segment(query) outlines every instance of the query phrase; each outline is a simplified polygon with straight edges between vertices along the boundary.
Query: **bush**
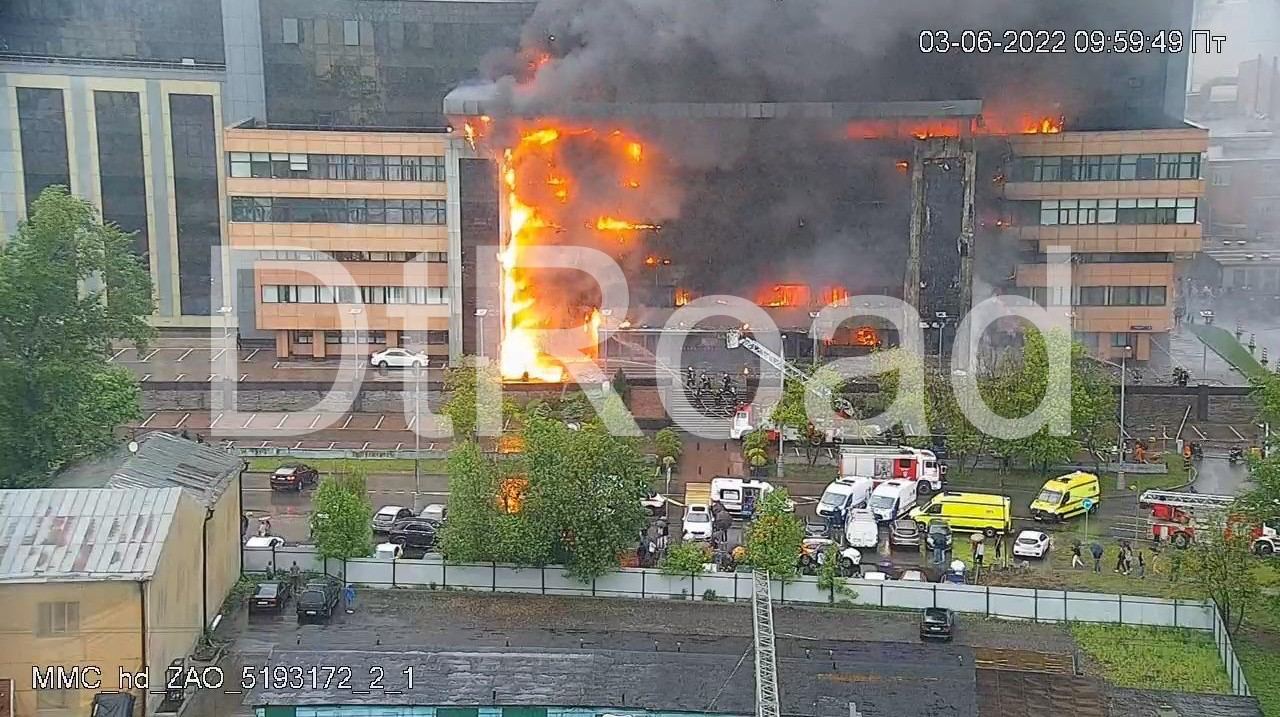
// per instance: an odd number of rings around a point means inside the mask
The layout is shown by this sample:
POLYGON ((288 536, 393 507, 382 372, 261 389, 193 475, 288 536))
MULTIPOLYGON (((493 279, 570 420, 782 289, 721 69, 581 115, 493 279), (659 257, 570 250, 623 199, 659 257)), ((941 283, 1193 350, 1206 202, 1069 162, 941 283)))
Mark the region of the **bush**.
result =
POLYGON ((715 601, 720 600, 715 590, 711 589, 704 590, 702 597, 703 601, 715 601))
POLYGON ((675 545, 662 560, 659 567, 664 574, 673 575, 695 575, 704 572, 705 566, 711 559, 711 552, 709 547, 701 543, 688 542, 675 545))

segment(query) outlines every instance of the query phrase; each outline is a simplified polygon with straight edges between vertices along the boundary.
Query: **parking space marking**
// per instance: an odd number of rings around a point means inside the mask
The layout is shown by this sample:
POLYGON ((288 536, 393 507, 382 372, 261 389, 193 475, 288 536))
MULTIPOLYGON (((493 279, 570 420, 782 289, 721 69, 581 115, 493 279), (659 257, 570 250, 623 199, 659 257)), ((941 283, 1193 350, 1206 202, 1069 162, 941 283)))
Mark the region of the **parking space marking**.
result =
POLYGON ((354 414, 348 414, 346 419, 340 429, 346 429, 353 418, 354 414))
POLYGON ((362 448, 359 450, 367 450, 369 445, 370 445, 369 442, 364 442, 362 448))
POLYGON ((298 441, 293 447, 294 450, 298 450, 301 449, 303 441, 298 441))
POLYGON ((215 428, 223 416, 220 412, 211 422, 209 428, 211 429, 215 428))
POLYGON ((336 447, 336 442, 331 442, 329 445, 328 450, 332 450, 336 447))
POLYGON ((242 429, 247 429, 250 425, 256 416, 256 412, 252 414, 251 413, 242 426, 242 429))
POLYGON ((181 428, 190 417, 192 413, 185 413, 182 417, 173 428, 181 428))
POLYGON ((140 361, 144 363, 149 362, 150 358, 154 356, 161 349, 152 349, 146 356, 141 358, 140 361))
POLYGON ((246 356, 242 361, 245 362, 250 362, 262 349, 253 349, 251 353, 246 356))
POLYGON ((141 423, 139 427, 142 428, 146 428, 150 423, 154 419, 158 416, 158 412, 153 412, 150 416, 141 423))
POLYGON ((435 450, 436 443, 433 442, 428 444, 427 451, 431 451, 435 450))
POLYGON ((123 348, 115 352, 108 360, 108 362, 113 362, 123 353, 129 349, 123 348))
POLYGON ((220 359, 227 349, 223 348, 218 350, 215 354, 211 355, 210 360, 213 361, 220 359))
POLYGON ((193 348, 189 348, 176 359, 177 362, 181 362, 185 360, 195 349, 193 348))
POLYGON ((1198 435, 1201 440, 1206 440, 1206 437, 1194 424, 1190 426, 1194 432, 1198 435))
POLYGON ((1228 427, 1231 431, 1237 438, 1237 439, 1242 441, 1246 438, 1238 432, 1232 425, 1228 424, 1228 427))
POLYGON ((221 374, 215 373, 210 373, 207 382, 210 383, 214 382, 220 375, 221 374))
POLYGON ((310 430, 315 428, 319 421, 322 415, 318 414, 313 418, 308 428, 310 430))
POLYGON ((412 430, 417 420, 417 416, 412 416, 406 426, 406 430, 412 430))
POLYGON ((186 375, 185 373, 179 373, 174 379, 175 382, 178 382, 182 380, 186 375))
POLYGON ((246 374, 242 374, 239 379, 239 382, 243 382, 247 379, 248 375, 247 372, 246 374))
POLYGON ((142 382, 148 381, 151 377, 153 375, 149 373, 143 375, 140 380, 142 382))
POLYGON ((275 428, 279 429, 283 428, 288 419, 288 413, 287 415, 282 416, 280 420, 277 424, 275 428))
POLYGON ((372 430, 379 430, 381 426, 385 419, 385 415, 379 415, 378 420, 376 424, 372 430))
POLYGON ((273 365, 273 369, 279 369, 280 367, 280 361, 276 361, 273 365))

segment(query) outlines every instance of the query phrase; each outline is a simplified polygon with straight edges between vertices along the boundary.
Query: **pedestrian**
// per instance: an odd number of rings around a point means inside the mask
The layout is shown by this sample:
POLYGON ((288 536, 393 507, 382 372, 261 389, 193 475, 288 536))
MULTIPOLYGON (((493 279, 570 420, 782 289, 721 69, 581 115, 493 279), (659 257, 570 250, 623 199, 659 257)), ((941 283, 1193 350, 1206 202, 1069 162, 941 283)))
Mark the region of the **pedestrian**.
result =
POLYGON ((998 535, 994 547, 994 556, 997 564, 1001 564, 1003 562, 1004 544, 1004 535, 998 535))
POLYGON ((973 553, 976 566, 980 569, 983 565, 985 554, 985 542, 979 542, 975 544, 973 553))
POLYGON ((356 590, 352 584, 348 583, 345 588, 343 594, 347 614, 351 614, 354 612, 354 608, 356 597, 356 590))
POLYGON ((1124 574, 1125 563, 1124 551, 1122 546, 1117 555, 1117 559, 1115 567, 1115 572, 1124 574))
POLYGON ((1096 573, 1102 573, 1102 559, 1104 555, 1104 550, 1102 546, 1096 542, 1090 545, 1090 550, 1093 561, 1093 571, 1096 573))
POLYGON ((1145 561, 1144 552, 1140 548, 1137 554, 1137 566, 1138 576, 1141 580, 1145 578, 1145 561))
POLYGON ((240 330, 237 330, 236 335, 236 342, 237 350, 242 350, 243 348, 242 338, 240 330))
POLYGON ((1084 568, 1084 563, 1081 554, 1081 546, 1079 542, 1073 542, 1071 550, 1072 558, 1072 568, 1084 568))
POLYGON ((646 554, 646 537, 642 534, 641 538, 636 551, 637 565, 642 568, 647 567, 645 564, 646 554))
POLYGON ((289 570, 289 580, 292 590, 296 593, 301 588, 301 571, 295 559, 292 564, 289 570))

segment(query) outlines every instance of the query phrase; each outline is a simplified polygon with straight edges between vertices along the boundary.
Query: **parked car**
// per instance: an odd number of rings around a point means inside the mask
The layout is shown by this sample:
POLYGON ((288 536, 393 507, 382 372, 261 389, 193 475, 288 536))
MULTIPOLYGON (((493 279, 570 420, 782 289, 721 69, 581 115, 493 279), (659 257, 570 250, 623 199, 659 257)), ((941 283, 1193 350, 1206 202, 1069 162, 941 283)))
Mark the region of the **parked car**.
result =
POLYGON ((807 574, 817 571, 820 565, 825 561, 828 548, 835 545, 837 549, 836 557, 839 565, 839 574, 846 576, 855 576, 860 572, 862 557, 859 550, 849 547, 839 547, 831 538, 813 537, 802 539, 801 553, 799 562, 802 572, 807 574))
POLYGON ((400 368, 422 368, 428 364, 428 357, 425 353, 408 351, 406 348, 393 347, 373 353, 370 357, 370 365, 384 369, 391 367, 400 368))
POLYGON ((901 581, 928 582, 927 578, 922 571, 914 569, 907 569, 902 572, 898 579, 901 581))
POLYGON ((1012 551, 1014 555, 1020 557, 1043 558, 1049 549, 1050 537, 1044 532, 1036 530, 1023 530, 1018 535, 1013 545, 1012 551))
POLYGON ((426 519, 411 518, 398 521, 388 530, 388 542, 402 546, 427 550, 432 548, 437 544, 439 524, 426 519))
POLYGON ((878 522, 890 522, 906 516, 910 509, 914 507, 917 499, 917 481, 903 480, 889 480, 879 484, 874 490, 867 506, 875 515, 878 522))
POLYGON ((258 583, 255 593, 250 600, 249 607, 250 612, 269 611, 282 612, 292 593, 292 585, 289 581, 279 580, 258 583))
POLYGON ((272 490, 301 492, 305 488, 317 484, 319 477, 318 470, 304 464, 294 464, 279 467, 270 477, 270 486, 272 490))
POLYGON ((906 519, 898 519, 892 524, 890 538, 892 546, 911 547, 918 547, 921 539, 921 532, 918 526, 914 520, 906 519))
POLYGON ((921 640, 939 639, 949 641, 954 638, 955 620, 953 611, 947 608, 929 607, 924 609, 921 620, 920 633, 921 640))
POLYGON ((245 540, 245 548, 250 549, 276 549, 285 545, 285 540, 279 536, 252 536, 245 540))
POLYGON ((878 582, 884 582, 889 580, 889 575, 881 571, 869 571, 862 574, 861 578, 864 580, 878 582))
POLYGON ((710 539, 713 528, 712 517, 707 507, 702 505, 691 505, 686 508, 683 520, 683 539, 687 541, 706 540, 710 539))
POLYGON ((298 620, 300 624, 315 620, 327 620, 331 618, 338 605, 340 594, 340 587, 335 580, 327 578, 309 580, 299 593, 295 602, 298 620))
POLYGON ((447 513, 447 508, 446 504, 435 503, 424 506, 418 517, 431 520, 443 525, 446 519, 447 513))
POLYGON ((849 546, 857 548, 874 548, 878 546, 879 540, 878 525, 873 512, 868 509, 853 509, 848 512, 845 527, 845 541, 849 546))
POLYGON ((414 513, 411 509, 401 506, 390 505, 381 507, 374 515, 372 519, 372 531, 376 534, 381 534, 389 532, 393 525, 399 521, 414 517, 414 513))
POLYGON ((930 549, 940 549, 948 550, 952 548, 953 540, 953 536, 950 525, 947 521, 939 519, 933 519, 928 522, 925 533, 926 547, 930 549))
POLYGON ((865 507, 874 488, 873 481, 869 478, 852 477, 838 479, 829 484, 824 491, 815 510, 816 515, 822 518, 843 517, 852 509, 865 507))
POLYGON ((403 557, 403 546, 395 543, 381 543, 375 547, 374 557, 378 559, 395 560, 403 557))

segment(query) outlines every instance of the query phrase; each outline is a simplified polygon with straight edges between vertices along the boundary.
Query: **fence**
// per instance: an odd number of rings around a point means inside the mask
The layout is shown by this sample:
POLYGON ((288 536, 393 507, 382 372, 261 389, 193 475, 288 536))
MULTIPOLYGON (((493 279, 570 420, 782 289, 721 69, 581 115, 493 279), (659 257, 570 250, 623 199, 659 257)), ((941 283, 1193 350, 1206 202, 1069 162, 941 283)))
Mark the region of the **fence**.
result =
MULTIPOLYGON (((448 564, 433 555, 423 559, 354 559, 341 562, 321 560, 310 548, 288 547, 276 549, 245 549, 245 571, 286 570, 296 561, 303 571, 323 572, 356 584, 383 587, 427 587, 500 592, 630 598, 751 600, 752 590, 750 573, 709 573, 692 576, 672 576, 648 569, 619 569, 585 584, 566 575, 560 566, 520 567, 498 564, 448 564)), ((1218 632, 1216 610, 1207 602, 1098 593, 917 582, 846 580, 848 587, 856 594, 842 595, 833 588, 819 588, 816 577, 802 576, 789 583, 773 582, 772 594, 779 603, 828 604, 846 600, 857 605, 911 609, 939 607, 994 617, 1052 622, 1073 621, 1185 628, 1218 632)))
POLYGON ((1235 654, 1228 631, 1219 611, 1215 609, 1211 612, 1213 619, 1212 631, 1219 655, 1228 674, 1234 695, 1250 697, 1251 693, 1243 669, 1235 654))

